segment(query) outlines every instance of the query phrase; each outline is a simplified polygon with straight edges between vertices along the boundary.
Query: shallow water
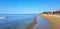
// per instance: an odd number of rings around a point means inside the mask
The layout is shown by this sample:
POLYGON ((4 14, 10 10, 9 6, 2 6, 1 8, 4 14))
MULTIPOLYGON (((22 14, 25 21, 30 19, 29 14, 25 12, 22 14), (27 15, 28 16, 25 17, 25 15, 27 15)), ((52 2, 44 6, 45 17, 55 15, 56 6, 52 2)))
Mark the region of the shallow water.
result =
POLYGON ((37 17, 37 21, 38 25, 37 25, 36 29, 51 29, 50 24, 45 18, 43 18, 37 17))
MULTIPOLYGON (((32 23, 33 23, 34 19, 34 17, 38 16, 35 14, 0 14, 0 16, 5 16, 6 18, 5 19, 1 19, 0 22, 0 29, 24 29, 29 25, 32 23)), ((49 25, 49 24, 47 20, 40 18, 37 17, 37 22, 38 22, 40 26, 39 27, 39 28, 47 24, 48 27, 49 25), (39 19, 40 19, 40 20, 39 21, 39 19), (41 23, 42 24, 40 24, 40 23, 41 23)))

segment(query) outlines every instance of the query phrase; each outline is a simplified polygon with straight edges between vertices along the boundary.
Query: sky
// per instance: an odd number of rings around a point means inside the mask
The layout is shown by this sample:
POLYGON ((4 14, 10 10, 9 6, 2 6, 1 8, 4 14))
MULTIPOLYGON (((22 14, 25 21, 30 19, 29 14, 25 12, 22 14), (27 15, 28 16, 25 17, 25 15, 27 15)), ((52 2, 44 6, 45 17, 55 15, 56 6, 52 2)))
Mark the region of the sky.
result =
POLYGON ((59 10, 60 8, 60 0, 0 0, 0 14, 36 14, 41 13, 45 11, 47 12, 48 11, 52 11, 59 10))

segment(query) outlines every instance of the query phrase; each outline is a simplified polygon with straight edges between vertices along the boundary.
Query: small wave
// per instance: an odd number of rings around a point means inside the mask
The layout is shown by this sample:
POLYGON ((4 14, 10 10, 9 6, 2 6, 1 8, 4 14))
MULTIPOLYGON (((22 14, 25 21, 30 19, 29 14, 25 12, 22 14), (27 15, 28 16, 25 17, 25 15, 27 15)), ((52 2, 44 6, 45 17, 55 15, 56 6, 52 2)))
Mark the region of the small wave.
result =
POLYGON ((0 19, 6 19, 6 17, 4 16, 0 16, 0 19))

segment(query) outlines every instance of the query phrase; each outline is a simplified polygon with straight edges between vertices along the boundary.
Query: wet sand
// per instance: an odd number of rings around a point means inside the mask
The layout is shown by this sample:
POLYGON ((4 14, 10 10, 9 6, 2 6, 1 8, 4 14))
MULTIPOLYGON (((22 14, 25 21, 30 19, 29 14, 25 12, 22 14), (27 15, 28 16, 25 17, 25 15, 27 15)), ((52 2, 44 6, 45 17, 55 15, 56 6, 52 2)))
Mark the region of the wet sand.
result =
POLYGON ((37 24, 35 23, 33 23, 26 28, 28 29, 34 29, 37 24))
POLYGON ((37 17, 36 21, 35 19, 33 24, 32 22, 27 28, 28 29, 50 29, 50 25, 48 21, 47 20, 43 18, 37 17))
POLYGON ((51 26, 51 29, 60 29, 60 15, 49 15, 43 14, 39 16, 45 18, 50 22, 51 26))
POLYGON ((34 22, 30 24, 27 28, 28 29, 35 29, 37 25, 37 20, 38 19, 34 18, 34 22))

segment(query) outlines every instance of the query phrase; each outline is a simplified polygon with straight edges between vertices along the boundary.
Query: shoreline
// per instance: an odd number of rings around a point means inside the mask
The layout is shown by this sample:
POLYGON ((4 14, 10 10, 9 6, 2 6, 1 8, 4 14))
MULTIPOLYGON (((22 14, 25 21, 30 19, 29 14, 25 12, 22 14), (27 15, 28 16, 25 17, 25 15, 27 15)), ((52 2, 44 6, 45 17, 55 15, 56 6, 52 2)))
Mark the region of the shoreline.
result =
POLYGON ((32 23, 28 26, 27 25, 27 29, 35 29, 37 25, 37 21, 35 16, 34 18, 34 22, 32 23))

